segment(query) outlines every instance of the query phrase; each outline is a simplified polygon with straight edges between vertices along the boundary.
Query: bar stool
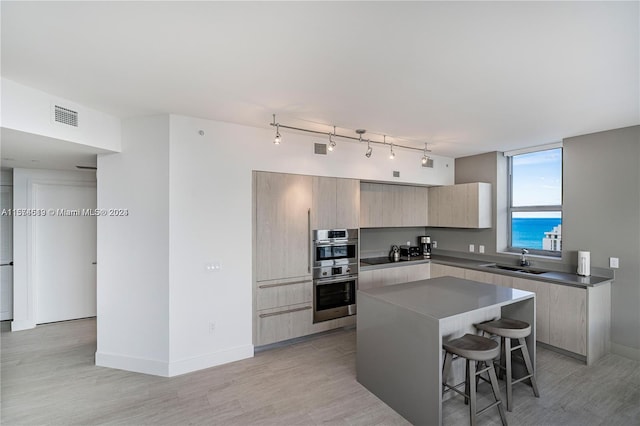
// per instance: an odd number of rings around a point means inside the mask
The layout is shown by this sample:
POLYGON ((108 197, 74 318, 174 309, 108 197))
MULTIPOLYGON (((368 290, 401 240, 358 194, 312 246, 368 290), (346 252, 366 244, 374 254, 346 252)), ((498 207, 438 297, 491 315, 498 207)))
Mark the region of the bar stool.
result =
POLYGON ((461 337, 442 344, 446 354, 445 355, 442 378, 443 394, 449 389, 465 396, 465 404, 469 402, 471 426, 476 425, 476 416, 493 407, 497 407, 503 425, 507 425, 506 415, 503 407, 496 375, 492 360, 498 356, 499 352, 498 342, 482 336, 466 334, 461 337), (477 378, 487 379, 479 375, 488 371, 495 401, 483 409, 476 411, 476 398, 477 378), (466 359, 465 393, 457 389, 463 382, 453 386, 446 383, 454 357, 466 359))
POLYGON ((530 378, 533 389, 534 395, 539 398, 539 393, 534 373, 525 338, 531 334, 531 326, 526 322, 518 320, 506 318, 499 319, 485 322, 475 325, 476 328, 486 333, 499 336, 501 340, 501 352, 499 369, 506 370, 506 378, 507 410, 511 412, 513 407, 512 385, 530 378), (524 376, 514 380, 512 372, 512 359, 511 352, 521 349, 522 356, 527 372, 524 376), (512 346, 512 339, 518 339, 518 345, 512 346))

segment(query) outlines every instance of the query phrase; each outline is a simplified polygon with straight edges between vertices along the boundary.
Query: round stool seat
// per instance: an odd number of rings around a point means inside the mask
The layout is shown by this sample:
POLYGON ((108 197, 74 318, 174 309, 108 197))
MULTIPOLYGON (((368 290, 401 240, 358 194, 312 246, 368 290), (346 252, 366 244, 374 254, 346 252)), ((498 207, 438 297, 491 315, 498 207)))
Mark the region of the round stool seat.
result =
POLYGON ((526 322, 518 320, 506 318, 502 318, 496 320, 485 322, 475 325, 477 329, 496 335, 507 338, 519 339, 529 336, 531 332, 531 326, 526 322))
POLYGON ((451 353, 470 360, 481 361, 486 361, 491 360, 497 357, 499 353, 499 346, 497 342, 488 338, 471 334, 465 334, 464 336, 450 341, 443 344, 444 349, 451 353))

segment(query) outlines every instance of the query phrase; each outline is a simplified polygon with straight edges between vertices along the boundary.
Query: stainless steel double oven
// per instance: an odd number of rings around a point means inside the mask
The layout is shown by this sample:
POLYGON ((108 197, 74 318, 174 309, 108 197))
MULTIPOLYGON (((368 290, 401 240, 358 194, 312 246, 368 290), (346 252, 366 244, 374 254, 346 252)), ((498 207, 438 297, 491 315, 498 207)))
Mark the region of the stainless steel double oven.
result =
POLYGON ((358 282, 358 229, 334 229, 332 230, 313 230, 313 279, 314 301, 314 323, 356 314, 356 293, 358 282))

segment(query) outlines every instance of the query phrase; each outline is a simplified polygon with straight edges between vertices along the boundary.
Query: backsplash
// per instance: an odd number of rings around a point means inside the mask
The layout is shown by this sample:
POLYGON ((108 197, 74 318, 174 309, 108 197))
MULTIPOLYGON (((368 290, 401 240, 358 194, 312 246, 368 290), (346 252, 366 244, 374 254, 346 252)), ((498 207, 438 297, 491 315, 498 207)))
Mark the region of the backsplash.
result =
POLYGON ((418 245, 418 237, 427 235, 425 227, 403 227, 401 228, 364 228, 360 230, 360 258, 363 259, 373 257, 387 256, 392 245, 405 245, 409 240, 412 245, 418 245))

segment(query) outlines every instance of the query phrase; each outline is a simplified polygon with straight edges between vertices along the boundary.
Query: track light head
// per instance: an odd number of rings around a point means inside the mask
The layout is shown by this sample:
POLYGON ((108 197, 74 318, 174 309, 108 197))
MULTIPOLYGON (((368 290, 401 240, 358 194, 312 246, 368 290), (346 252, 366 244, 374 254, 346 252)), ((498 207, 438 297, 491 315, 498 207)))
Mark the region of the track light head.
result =
POLYGON ((277 123, 276 128, 276 135, 273 142, 275 145, 279 145, 281 141, 281 136, 279 132, 279 126, 277 123))
MULTIPOLYGON (((328 149, 329 151, 333 151, 336 145, 336 142, 332 139, 332 135, 330 132, 329 134, 329 142, 328 149)), ((335 129, 335 125, 333 135, 335 137, 336 134, 335 129)))
POLYGON ((370 158, 372 154, 372 147, 370 146, 370 142, 371 141, 367 140, 367 143, 368 147, 365 156, 368 158, 370 158))
POLYGON ((395 158, 395 154, 393 150, 393 144, 391 144, 390 147, 390 153, 389 157, 390 159, 394 159, 395 158))
POLYGON ((422 164, 425 165, 427 164, 428 160, 428 156, 424 155, 422 158, 422 164))

